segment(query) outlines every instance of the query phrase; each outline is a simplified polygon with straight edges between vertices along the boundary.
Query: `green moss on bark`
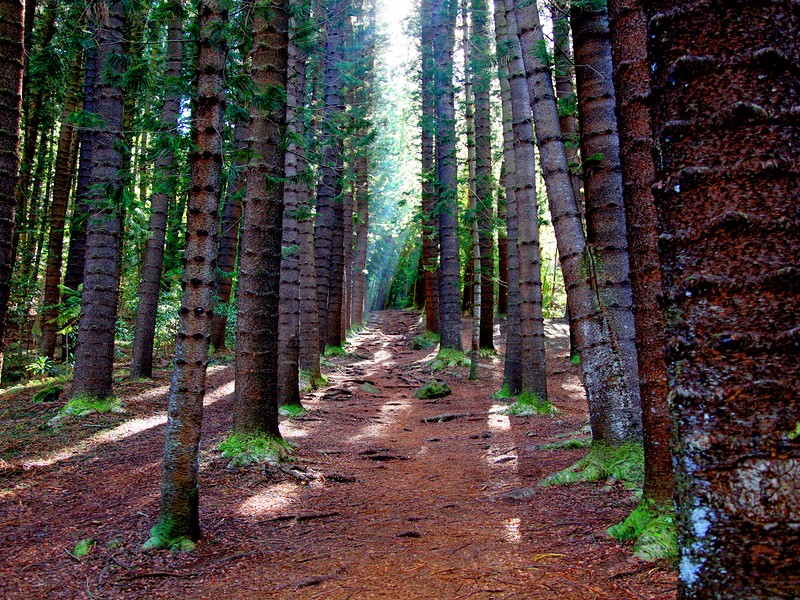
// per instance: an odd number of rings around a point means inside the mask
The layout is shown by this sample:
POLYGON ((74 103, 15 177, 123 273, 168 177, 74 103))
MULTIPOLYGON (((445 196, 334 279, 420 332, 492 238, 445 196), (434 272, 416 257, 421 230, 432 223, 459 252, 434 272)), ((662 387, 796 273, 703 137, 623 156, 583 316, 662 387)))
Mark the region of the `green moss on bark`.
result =
POLYGON ((265 435, 232 433, 218 446, 224 457, 232 459, 230 465, 234 467, 258 463, 277 464, 286 460, 294 449, 290 442, 280 437, 265 435))
POLYGON ((431 332, 425 332, 425 334, 414 337, 411 343, 412 347, 418 349, 433 348, 439 343, 440 339, 439 333, 431 332))
POLYGON ((629 488, 642 487, 644 475, 644 452, 641 444, 631 443, 616 447, 601 443, 593 443, 587 455, 568 468, 547 477, 540 481, 539 486, 544 487, 555 485, 566 485, 582 481, 587 482, 599 481, 612 478, 621 481, 629 488))
POLYGON ((300 395, 308 393, 326 385, 327 385, 328 381, 324 375, 314 376, 311 372, 304 370, 300 370, 299 375, 299 391, 300 395))
POLYGON ((502 387, 496 392, 492 395, 492 399, 499 399, 503 400, 512 398, 513 397, 507 383, 504 383, 502 387))
POLYGON ((142 551, 165 549, 174 551, 191 552, 196 546, 195 541, 185 534, 176 532, 176 524, 173 519, 163 518, 150 530, 150 537, 142 547, 142 551))
POLYGON ((504 410, 502 414, 514 416, 526 416, 556 414, 559 410, 547 400, 542 400, 536 393, 524 392, 516 398, 517 399, 504 410))
POLYGON ((677 556, 677 531, 674 508, 672 505, 659 506, 649 499, 643 499, 634 511, 622 522, 609 528, 608 532, 610 536, 619 541, 635 540, 634 549, 635 556, 646 561, 665 559, 675 560, 677 556))

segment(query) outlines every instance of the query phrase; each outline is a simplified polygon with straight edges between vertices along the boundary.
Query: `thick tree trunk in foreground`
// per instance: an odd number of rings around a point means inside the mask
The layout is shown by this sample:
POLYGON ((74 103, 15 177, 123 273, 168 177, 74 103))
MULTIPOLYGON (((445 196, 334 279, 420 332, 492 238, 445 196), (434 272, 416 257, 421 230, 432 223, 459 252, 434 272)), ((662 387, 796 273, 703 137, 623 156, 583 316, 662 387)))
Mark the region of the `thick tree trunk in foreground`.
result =
POLYGON ((516 22, 513 18, 505 22, 509 64, 509 80, 514 143, 513 145, 515 169, 514 192, 518 225, 517 230, 519 294, 521 392, 535 395, 542 401, 547 400, 545 343, 542 298, 541 259, 539 240, 538 205, 536 189, 535 156, 535 146, 530 97, 516 22))
POLYGON ((422 102, 421 115, 421 169, 422 187, 421 194, 422 216, 422 239, 425 286, 425 305, 426 331, 439 333, 439 324, 438 237, 439 233, 435 213, 436 206, 434 138, 436 127, 436 121, 433 89, 435 69, 433 54, 431 0, 422 0, 420 9, 421 19, 421 98, 422 102))
POLYGON ((351 320, 354 325, 361 325, 364 320, 364 306, 367 287, 366 282, 366 269, 368 245, 369 210, 369 161, 365 150, 357 157, 355 166, 356 174, 356 212, 355 241, 352 270, 352 284, 351 320))
POLYGON ((183 289, 173 371, 169 396, 159 522, 151 531, 151 537, 145 547, 189 547, 200 535, 198 511, 198 470, 199 448, 214 296, 218 222, 218 205, 220 196, 223 155, 222 127, 225 107, 224 74, 226 47, 213 33, 227 20, 227 11, 221 10, 219 0, 200 0, 196 95, 193 102, 195 148, 189 158, 191 172, 187 224, 187 238, 182 285, 183 289))
MULTIPOLYGON (((498 239, 497 243, 498 247, 498 258, 497 265, 498 277, 497 310, 498 314, 506 315, 508 310, 508 246, 507 233, 505 227, 507 216, 506 200, 504 195, 498 190, 497 207, 498 239)), ((504 170, 500 176, 499 190, 504 190, 506 185, 507 175, 504 170)))
POLYGON ((71 77, 61 116, 61 128, 57 147, 52 201, 49 217, 50 226, 48 240, 48 253, 44 284, 41 336, 38 350, 39 354, 52 359, 55 353, 58 327, 57 321, 60 298, 60 291, 65 220, 72 184, 72 176, 71 161, 75 128, 69 119, 76 107, 78 90, 82 73, 81 61, 79 56, 73 63, 71 77))
POLYGON ((526 6, 515 1, 515 10, 507 12, 509 30, 517 29, 522 46, 537 139, 553 222, 555 227, 562 271, 565 278, 571 326, 575 331, 584 377, 594 442, 617 446, 641 439, 641 421, 637 417, 639 407, 628 394, 623 367, 609 340, 611 335, 608 323, 598 304, 598 289, 592 278, 592 257, 587 248, 559 129, 558 116, 549 69, 537 50, 543 39, 536 2, 526 6))
POLYGON ((0 146, 0 374, 2 374, 3 341, 12 267, 12 240, 14 233, 14 210, 16 202, 16 188, 18 179, 22 88, 24 22, 25 2, 21 0, 0 0, 0 54, 5 58, 0 65, 0 146))
POLYGON ((800 71, 800 16, 797 2, 785 0, 768 3, 713 3, 669 0, 643 2, 648 25, 648 65, 652 66, 650 111, 657 153, 654 193, 660 232, 659 248, 666 312, 670 406, 677 433, 674 457, 680 557, 679 598, 785 598, 800 596, 800 405, 796 399, 800 383, 800 301, 797 258, 800 253, 800 189, 797 184, 800 161, 800 71))
MULTIPOLYGON (((498 52, 498 59, 503 121, 505 187, 506 199, 506 223, 508 247, 508 294, 507 327, 503 383, 506 392, 511 396, 517 396, 522 390, 522 372, 520 326, 520 291, 518 245, 518 206, 516 196, 516 175, 517 169, 514 150, 515 140, 513 129, 512 95, 509 80, 511 55, 508 41, 506 11, 506 4, 504 0, 495 0, 495 29, 498 52)), ((526 84, 523 72, 523 84, 526 84)))
POLYGON ((174 13, 168 28, 168 39, 165 95, 161 115, 161 128, 158 145, 161 150, 155 164, 155 174, 154 193, 151 199, 151 214, 148 225, 149 237, 146 244, 144 269, 139 289, 139 303, 136 321, 130 371, 130 379, 148 378, 152 377, 154 339, 160 291, 169 204, 175 192, 174 148, 181 105, 181 79, 183 44, 183 17, 180 2, 173 2, 170 8, 174 13))
POLYGON ((573 31, 579 113, 581 122, 580 138, 585 194, 587 242, 593 253, 595 271, 600 292, 601 304, 613 332, 612 342, 622 361, 629 394, 635 404, 639 404, 638 364, 635 343, 635 332, 629 274, 628 252, 622 191, 622 181, 615 107, 615 96, 607 11, 604 5, 596 8, 573 8, 571 21, 573 31))
POLYGON ((236 363, 236 383, 233 432, 245 434, 264 434, 279 438, 277 394, 278 334, 279 295, 285 159, 285 151, 282 145, 286 116, 285 103, 277 99, 285 96, 287 77, 288 14, 286 0, 258 0, 254 12, 254 40, 252 54, 252 79, 259 93, 272 92, 275 99, 267 109, 255 103, 251 106, 252 123, 250 130, 253 157, 248 168, 247 189, 244 202, 239 276, 236 363))
POLYGON ((97 112, 104 124, 95 132, 89 195, 90 210, 87 223, 87 235, 84 277, 72 392, 73 397, 85 395, 101 398, 110 397, 113 391, 114 338, 120 277, 120 254, 122 182, 123 92, 116 67, 124 48, 123 31, 125 4, 122 0, 107 0, 98 6, 96 26, 100 80, 97 86, 97 112))
POLYGON ((658 305, 662 286, 659 268, 657 220, 651 187, 656 180, 652 156, 652 132, 646 103, 651 95, 646 43, 646 25, 640 2, 636 0, 608 0, 614 66, 623 186, 623 196, 627 222, 631 283, 636 331, 645 456, 645 466, 643 499, 654 502, 658 507, 671 506, 674 484, 670 448, 671 430, 667 402, 667 379, 664 351, 664 316, 658 305))
POLYGON ((439 212, 440 250, 440 323, 441 348, 462 351, 459 296, 460 288, 460 264, 458 236, 457 177, 455 110, 453 83, 453 52, 457 6, 456 0, 432 0, 433 51, 436 68, 434 82, 434 100, 436 120, 437 201, 439 212))

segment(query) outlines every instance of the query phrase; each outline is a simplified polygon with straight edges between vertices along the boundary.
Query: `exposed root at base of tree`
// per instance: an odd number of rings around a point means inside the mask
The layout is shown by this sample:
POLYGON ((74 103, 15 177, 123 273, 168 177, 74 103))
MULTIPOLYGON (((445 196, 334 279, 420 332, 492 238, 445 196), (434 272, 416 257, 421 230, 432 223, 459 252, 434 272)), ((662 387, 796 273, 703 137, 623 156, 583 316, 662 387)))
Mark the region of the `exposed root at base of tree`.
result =
POLYGON ((569 467, 545 478, 538 483, 542 487, 557 485, 566 485, 578 482, 594 482, 608 479, 619 480, 631 489, 642 486, 644 474, 644 452, 641 444, 631 443, 616 447, 601 443, 593 443, 587 455, 569 467))

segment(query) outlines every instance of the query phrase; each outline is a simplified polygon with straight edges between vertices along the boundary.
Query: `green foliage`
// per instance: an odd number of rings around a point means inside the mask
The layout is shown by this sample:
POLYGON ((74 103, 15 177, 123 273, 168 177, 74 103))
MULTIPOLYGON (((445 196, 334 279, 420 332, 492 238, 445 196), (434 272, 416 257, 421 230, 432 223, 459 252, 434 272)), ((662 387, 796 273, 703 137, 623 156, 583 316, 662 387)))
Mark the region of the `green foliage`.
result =
POLYGON ((279 407, 278 411, 279 415, 291 418, 293 418, 305 415, 307 412, 305 408, 300 404, 292 404, 290 405, 284 405, 279 407))
POLYGON ((795 423, 795 429, 787 434, 787 437, 791 440, 797 439, 800 435, 800 422, 795 423))
POLYGON ((537 445, 534 449, 547 451, 556 450, 565 450, 589 448, 591 445, 591 438, 574 438, 546 444, 537 445))
POLYGON ((263 434, 251 434, 231 433, 220 444, 219 448, 224 457, 232 459, 230 465, 234 467, 260 463, 277 464, 286 460, 295 448, 289 442, 282 438, 263 434))
POLYGON ((83 394, 69 400, 65 406, 60 411, 61 415, 81 417, 96 413, 119 413, 124 412, 121 401, 118 398, 111 396, 104 398, 98 398, 87 394, 83 394))
POLYGON ((430 364, 431 371, 437 371, 445 368, 470 366, 471 362, 465 353, 451 348, 441 348, 430 364))
POLYGON ((677 556, 677 528, 673 505, 658 506, 651 499, 643 499, 637 507, 623 522, 608 528, 609 535, 618 541, 635 540, 634 549, 635 556, 641 560, 650 561, 661 559, 675 560, 677 556))
POLYGON ((323 354, 324 356, 329 358, 336 357, 343 357, 349 354, 340 346, 334 346, 326 345, 323 354))
POLYGON ((567 97, 557 99, 558 111, 558 116, 561 118, 569 116, 577 116, 578 111, 577 98, 576 94, 573 94, 567 97))
POLYGON ((415 392, 414 397, 420 399, 433 399, 445 397, 452 393, 450 386, 444 382, 439 380, 433 380, 428 382, 418 390, 415 392))
POLYGON ((185 535, 175 535, 175 528, 174 519, 166 518, 160 520, 150 531, 150 537, 141 548, 144 551, 160 549, 167 549, 173 551, 192 552, 196 546, 195 542, 185 535))
POLYGON ((71 553, 73 557, 79 559, 88 554, 97 542, 92 538, 87 538, 77 542, 73 549, 71 553))
POLYGON ((414 337, 411 343, 412 347, 418 349, 431 348, 436 346, 440 340, 440 335, 434 332, 426 331, 424 334, 414 337))
POLYGON ((607 0, 572 0, 572 5, 573 9, 578 9, 593 12, 601 11, 606 10, 607 6, 607 0))
POLYGON ((593 443, 587 455, 571 466, 540 481, 539 485, 543 487, 554 485, 566 485, 581 481, 590 482, 611 479, 622 481, 629 489, 642 486, 644 477, 644 452, 642 444, 630 443, 618 447, 614 447, 604 443, 593 443))
POLYGON ((42 383, 46 375, 50 373, 55 366, 54 360, 44 356, 39 356, 32 362, 26 365, 26 371, 34 375, 38 375, 42 383))
POLYGON ((492 399, 508 399, 514 397, 511 393, 507 383, 504 383, 501 388, 492 395, 492 399))
POLYGON ((52 385, 43 388, 34 394, 32 398, 32 402, 52 402, 57 401, 63 391, 63 387, 59 385, 52 385))
POLYGON ((513 416, 528 416, 554 414, 559 410, 547 400, 542 400, 537 394, 528 392, 522 392, 513 403, 503 410, 503 414, 513 416))

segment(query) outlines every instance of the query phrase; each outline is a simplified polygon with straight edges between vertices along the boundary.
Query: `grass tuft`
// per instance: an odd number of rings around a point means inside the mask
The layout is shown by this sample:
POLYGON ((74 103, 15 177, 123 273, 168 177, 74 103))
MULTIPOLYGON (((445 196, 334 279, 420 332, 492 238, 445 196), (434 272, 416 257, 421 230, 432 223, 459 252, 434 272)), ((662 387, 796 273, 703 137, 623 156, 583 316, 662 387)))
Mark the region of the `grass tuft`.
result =
POLYGON ((536 450, 550 451, 555 450, 567 450, 589 448, 591 445, 591 438, 574 438, 535 446, 536 450))
POLYGON ((455 367, 470 366, 471 362, 464 352, 449 348, 441 348, 434 359, 431 361, 430 366, 432 371, 436 371, 451 367, 455 367))
POLYGON ((642 486, 644 475, 644 452, 641 444, 631 443, 616 447, 601 443, 593 443, 587 455, 569 467, 541 480, 539 486, 544 487, 556 485, 567 485, 578 482, 591 482, 612 479, 621 481, 630 489, 642 486))
POLYGON ((196 546, 195 542, 187 535, 176 535, 175 530, 175 525, 173 519, 161 519, 150 531, 150 537, 141 548, 144 551, 162 549, 167 549, 173 551, 190 552, 194 550, 196 546))
POLYGON ((554 414, 559 411, 554 405, 547 400, 542 400, 536 393, 524 392, 519 395, 515 401, 502 411, 502 414, 513 416, 529 416, 554 414))
POLYGON ((634 549, 635 556, 641 560, 650 561, 665 559, 675 560, 677 556, 677 530, 674 509, 671 505, 658 506, 652 500, 643 499, 637 507, 623 522, 608 528, 609 535, 618 541, 635 540, 634 549))
POLYGON ((348 353, 340 346, 334 346, 326 345, 323 355, 330 358, 333 357, 341 357, 348 356, 348 353))
POLYGON ((501 388, 492 395, 492 399, 501 400, 506 400, 514 397, 509 388, 508 384, 504 383, 501 388))
POLYGON ((265 463, 275 465, 285 461, 294 449, 290 442, 280 437, 262 434, 251 434, 231 433, 220 444, 219 449, 225 457, 231 459, 230 466, 235 467, 248 465, 256 463, 265 463))

